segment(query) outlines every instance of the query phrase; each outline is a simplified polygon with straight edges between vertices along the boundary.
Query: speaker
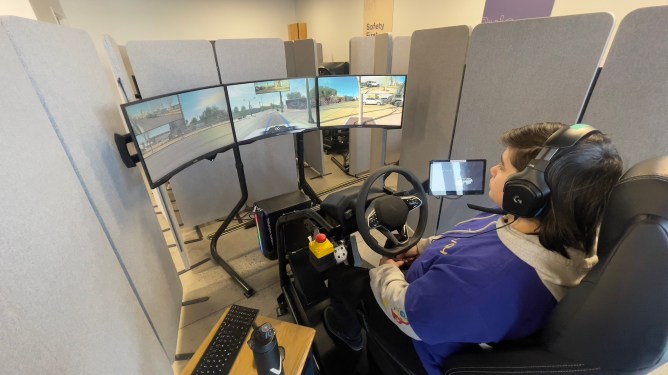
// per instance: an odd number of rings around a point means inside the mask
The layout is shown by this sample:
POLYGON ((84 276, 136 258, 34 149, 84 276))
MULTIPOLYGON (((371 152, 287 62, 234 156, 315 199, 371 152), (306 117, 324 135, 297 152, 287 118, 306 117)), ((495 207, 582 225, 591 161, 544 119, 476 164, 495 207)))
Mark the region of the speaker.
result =
POLYGON ((531 160, 523 170, 509 177, 504 186, 503 210, 519 217, 529 218, 539 216, 546 204, 551 192, 550 188, 545 179, 545 172, 553 158, 562 151, 575 145, 581 140, 594 133, 600 133, 600 131, 586 124, 574 124, 569 127, 565 127, 557 131, 548 138, 536 158, 531 160))

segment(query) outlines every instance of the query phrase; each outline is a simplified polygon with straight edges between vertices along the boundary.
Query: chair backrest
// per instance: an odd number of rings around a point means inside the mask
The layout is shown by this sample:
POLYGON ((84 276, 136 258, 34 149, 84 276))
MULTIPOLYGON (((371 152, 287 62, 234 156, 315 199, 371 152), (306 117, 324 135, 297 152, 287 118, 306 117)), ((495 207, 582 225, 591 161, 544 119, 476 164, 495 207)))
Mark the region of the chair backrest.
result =
POLYGON ((545 331, 544 343, 549 351, 570 359, 613 371, 628 372, 644 372, 667 361, 668 327, 668 156, 663 156, 638 163, 623 176, 613 190, 604 217, 599 236, 598 251, 600 262, 577 288, 573 289, 557 306, 545 331))

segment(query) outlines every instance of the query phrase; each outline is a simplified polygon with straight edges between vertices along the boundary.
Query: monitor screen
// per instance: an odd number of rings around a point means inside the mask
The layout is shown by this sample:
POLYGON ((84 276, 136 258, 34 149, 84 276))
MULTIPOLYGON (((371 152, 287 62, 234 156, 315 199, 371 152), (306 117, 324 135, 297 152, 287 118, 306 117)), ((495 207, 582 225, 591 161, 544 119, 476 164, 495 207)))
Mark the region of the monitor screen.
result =
POLYGON ((430 169, 429 184, 430 194, 434 196, 455 196, 479 194, 483 194, 485 189, 486 160, 482 159, 476 159, 474 160, 432 160, 430 163, 430 169))
POLYGON ((122 105, 122 109, 137 150, 144 167, 151 188, 157 187, 181 170, 198 161, 230 148, 234 145, 234 140, 224 87, 217 86, 154 97, 122 105))
POLYGON ((406 75, 383 75, 381 76, 326 76, 318 78, 319 122, 321 127, 358 127, 381 128, 401 128, 402 124, 404 99, 404 92, 406 81, 406 75))
POLYGON ((293 133, 317 129, 317 110, 315 106, 315 78, 292 78, 286 79, 252 82, 228 85, 227 87, 234 128, 237 140, 240 144, 249 143, 258 139, 286 133, 293 133))

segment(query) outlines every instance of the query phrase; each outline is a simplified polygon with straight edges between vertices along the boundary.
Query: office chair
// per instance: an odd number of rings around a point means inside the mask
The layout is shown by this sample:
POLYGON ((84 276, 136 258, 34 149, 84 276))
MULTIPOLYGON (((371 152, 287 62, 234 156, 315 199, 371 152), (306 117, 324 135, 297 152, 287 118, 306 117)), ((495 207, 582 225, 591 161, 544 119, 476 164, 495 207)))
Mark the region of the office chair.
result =
MULTIPOLYGON (((578 287, 573 288, 554 310, 545 329, 536 337, 512 343, 503 343, 490 349, 456 354, 446 360, 443 374, 535 374, 558 373, 595 374, 645 374, 668 361, 668 155, 638 163, 625 173, 613 190, 602 222, 598 244, 599 262, 578 287)), ((401 353, 391 353, 380 332, 367 332, 368 349, 384 374, 411 374, 401 365, 401 353)))

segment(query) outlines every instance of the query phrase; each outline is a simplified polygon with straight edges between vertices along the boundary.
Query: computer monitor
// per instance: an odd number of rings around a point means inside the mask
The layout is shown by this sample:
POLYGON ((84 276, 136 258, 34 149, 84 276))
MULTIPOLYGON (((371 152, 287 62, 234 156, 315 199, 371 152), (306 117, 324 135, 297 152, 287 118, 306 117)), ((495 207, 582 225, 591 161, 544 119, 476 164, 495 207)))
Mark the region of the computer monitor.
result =
POLYGON ((236 137, 239 144, 250 143, 259 139, 289 133, 294 133, 317 129, 317 116, 315 88, 315 78, 288 78, 271 80, 250 82, 228 85, 227 89, 236 137))
POLYGON ((224 86, 215 86, 154 97, 122 105, 122 110, 151 188, 155 188, 167 181, 178 172, 200 160, 211 157, 232 147, 235 142, 228 109, 224 86))
POLYGON ((377 75, 371 76, 359 75, 357 76, 326 76, 318 78, 319 110, 319 123, 322 128, 338 127, 351 128, 359 127, 396 129, 401 128, 403 115, 404 95, 406 80, 406 75, 377 75))

